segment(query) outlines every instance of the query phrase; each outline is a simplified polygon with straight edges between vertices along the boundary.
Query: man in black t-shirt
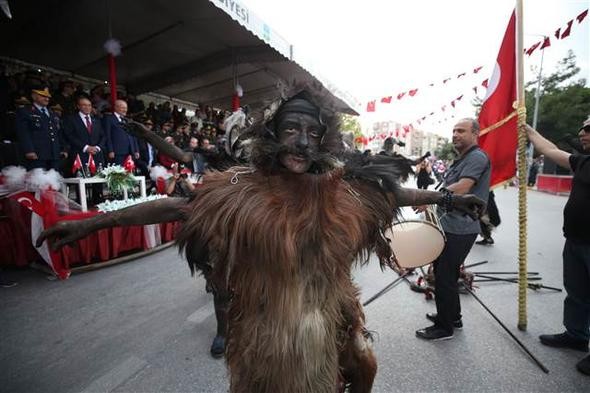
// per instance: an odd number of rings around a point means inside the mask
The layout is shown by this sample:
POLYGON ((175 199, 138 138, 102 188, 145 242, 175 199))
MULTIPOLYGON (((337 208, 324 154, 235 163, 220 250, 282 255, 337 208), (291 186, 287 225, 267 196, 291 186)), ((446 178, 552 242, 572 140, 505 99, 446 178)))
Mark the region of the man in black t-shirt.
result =
MULTIPOLYGON (((563 321, 566 331, 560 334, 546 335, 540 335, 540 341, 545 345, 556 347, 564 347, 588 353, 588 345, 590 337, 590 232, 589 228, 590 220, 590 116, 583 124, 579 131, 579 137, 584 152, 571 154, 558 149, 556 145, 544 138, 535 130, 527 125, 526 129, 529 139, 537 150, 560 166, 574 171, 571 193, 564 209, 564 222, 563 229, 566 240, 563 252, 563 270, 564 284, 567 294, 564 304, 564 316, 563 321)), ((577 369, 584 374, 590 375, 590 356, 587 356, 577 364, 577 369)))

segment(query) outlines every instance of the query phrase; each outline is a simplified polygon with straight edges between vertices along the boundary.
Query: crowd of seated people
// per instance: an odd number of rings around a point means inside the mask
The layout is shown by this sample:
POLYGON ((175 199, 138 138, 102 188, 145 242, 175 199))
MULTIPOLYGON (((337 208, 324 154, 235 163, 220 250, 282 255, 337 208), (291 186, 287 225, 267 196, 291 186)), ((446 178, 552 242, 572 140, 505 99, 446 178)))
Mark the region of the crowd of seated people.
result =
POLYGON ((38 70, 31 70, 8 74, 0 64, 0 169, 9 165, 19 165, 31 169, 36 168, 55 169, 65 177, 75 176, 71 169, 74 160, 78 155, 85 167, 91 155, 96 167, 123 163, 128 156, 132 157, 139 174, 149 177, 150 168, 158 164, 172 170, 176 163, 171 158, 157 152, 149 143, 139 140, 127 132, 123 124, 125 118, 131 118, 141 122, 158 135, 182 149, 195 151, 195 159, 188 169, 197 173, 203 173, 207 166, 207 153, 214 152, 224 133, 223 122, 230 112, 217 110, 209 106, 197 105, 194 116, 187 118, 187 110, 167 101, 160 104, 149 102, 147 106, 132 93, 119 93, 116 101, 112 104, 108 85, 88 86, 81 82, 38 70))

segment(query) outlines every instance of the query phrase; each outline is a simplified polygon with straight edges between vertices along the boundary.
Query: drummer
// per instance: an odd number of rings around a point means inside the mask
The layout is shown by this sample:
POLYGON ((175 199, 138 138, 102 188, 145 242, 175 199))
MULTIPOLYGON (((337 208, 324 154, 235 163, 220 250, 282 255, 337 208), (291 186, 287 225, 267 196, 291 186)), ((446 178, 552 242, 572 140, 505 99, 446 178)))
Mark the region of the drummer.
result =
MULTIPOLYGON (((436 290, 435 294, 437 313, 427 313, 426 317, 433 325, 416 331, 417 337, 427 340, 443 340, 453 338, 454 329, 462 329, 462 319, 458 288, 457 284, 460 273, 460 268, 470 251, 477 237, 480 230, 479 222, 470 217, 457 212, 452 211, 444 214, 439 218, 447 240, 442 253, 433 264, 436 290)), ((491 168, 489 159, 485 152, 478 147, 478 138, 480 130, 479 124, 476 119, 466 118, 459 121, 453 128, 452 142, 458 157, 445 173, 443 180, 443 188, 454 194, 474 194, 486 202, 488 197, 491 168)), ((426 206, 417 206, 415 210, 424 211, 426 206)))

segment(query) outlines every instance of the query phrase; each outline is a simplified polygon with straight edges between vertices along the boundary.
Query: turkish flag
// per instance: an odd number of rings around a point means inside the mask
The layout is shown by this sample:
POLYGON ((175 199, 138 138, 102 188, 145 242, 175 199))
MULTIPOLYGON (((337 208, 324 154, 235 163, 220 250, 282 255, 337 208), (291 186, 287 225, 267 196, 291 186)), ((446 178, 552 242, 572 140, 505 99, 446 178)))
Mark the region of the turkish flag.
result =
POLYGON ((413 89, 408 92, 408 93, 410 96, 414 96, 417 93, 418 89, 416 88, 417 89, 413 89))
POLYGON ((561 36, 561 39, 563 39, 569 36, 571 32, 571 28, 573 23, 573 19, 567 23, 567 27, 566 28, 563 32, 561 36))
POLYGON ((385 97, 381 98, 381 102, 384 103, 389 103, 387 104, 391 103, 392 97, 393 96, 387 96, 389 97, 385 97))
POLYGON ((541 49, 543 49, 550 46, 551 45, 550 40, 550 38, 549 37, 545 37, 543 43, 540 48, 541 49))
POLYGON ((517 133, 517 116, 513 105, 516 100, 516 45, 515 13, 513 12, 508 25, 497 59, 492 76, 489 80, 487 92, 479 116, 479 121, 481 129, 479 141, 479 145, 489 156, 492 169, 490 188, 515 176, 516 169, 517 133))
POLYGON ((123 161, 123 166, 126 171, 132 174, 135 168, 135 164, 131 156, 132 155, 128 155, 124 162, 123 161))
POLYGON ((542 43, 541 41, 540 41, 536 43, 527 50, 526 51, 525 53, 530 56, 542 43))
POLYGON ((77 154, 72 167, 72 174, 74 174, 75 175, 77 171, 81 170, 83 166, 82 165, 81 159, 79 155, 80 154, 77 154))
POLYGON ((89 154, 89 157, 87 165, 88 165, 88 169, 93 176, 96 172, 96 166, 93 158, 93 154, 89 154))
POLYGON ((59 253, 50 249, 46 239, 39 248, 35 246, 36 242, 41 233, 45 228, 49 228, 57 223, 57 209, 53 195, 54 191, 40 191, 35 194, 27 191, 22 191, 10 195, 7 197, 15 200, 23 206, 31 211, 31 240, 33 245, 39 254, 45 261, 59 279, 63 280, 68 278, 71 272, 63 261, 59 253))
POLYGON ((400 100, 401 100, 406 93, 405 92, 401 92, 403 93, 399 93, 397 96, 397 99, 400 100))
POLYGON ((576 18, 579 24, 582 23, 583 19, 588 15, 588 9, 586 9, 586 10, 579 14, 576 18))
POLYGON ((366 111, 369 112, 375 112, 375 105, 376 103, 374 99, 373 101, 369 101, 367 104, 366 111))
POLYGON ((473 71, 473 73, 477 74, 483 67, 484 66, 478 66, 480 67, 476 67, 473 71))

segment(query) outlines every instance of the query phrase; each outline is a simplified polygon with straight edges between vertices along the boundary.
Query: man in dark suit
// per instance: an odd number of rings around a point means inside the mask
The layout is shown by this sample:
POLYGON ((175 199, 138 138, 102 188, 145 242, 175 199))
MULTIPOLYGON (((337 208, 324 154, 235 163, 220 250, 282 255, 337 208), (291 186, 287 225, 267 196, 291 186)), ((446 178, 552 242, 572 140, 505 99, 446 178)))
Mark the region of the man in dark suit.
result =
POLYGON ((32 105, 26 106, 18 110, 15 121, 16 125, 17 134, 25 160, 25 167, 29 170, 36 168, 53 169, 59 171, 62 159, 67 157, 67 148, 62 136, 59 119, 52 111, 47 108, 51 97, 48 87, 44 86, 31 89, 32 105))
POLYGON ((79 154, 83 165, 87 165, 89 158, 91 154, 97 169, 100 165, 104 165, 104 156, 103 151, 106 151, 107 145, 107 141, 106 134, 99 119, 92 115, 92 105, 90 100, 86 97, 82 96, 77 99, 77 104, 78 112, 67 117, 64 122, 64 136, 70 147, 70 152, 72 156, 79 154))
POLYGON ((107 138, 108 159, 116 164, 122 165, 127 156, 130 155, 135 159, 139 159, 139 151, 136 138, 127 132, 123 126, 123 120, 127 113, 127 103, 122 100, 116 100, 114 104, 114 113, 104 117, 104 127, 107 138))

